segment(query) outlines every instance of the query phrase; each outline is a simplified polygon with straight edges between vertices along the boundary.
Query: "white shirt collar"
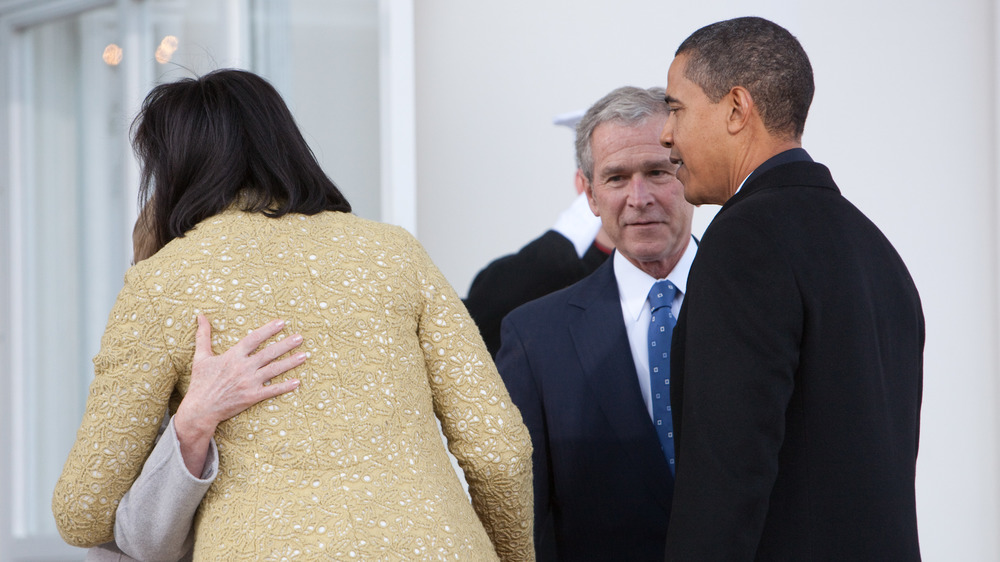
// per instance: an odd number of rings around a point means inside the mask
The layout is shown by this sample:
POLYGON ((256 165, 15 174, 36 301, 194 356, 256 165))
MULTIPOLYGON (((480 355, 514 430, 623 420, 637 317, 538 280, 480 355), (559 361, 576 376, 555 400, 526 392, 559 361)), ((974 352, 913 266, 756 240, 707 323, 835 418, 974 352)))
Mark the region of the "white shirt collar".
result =
MULTIPOLYGON (((657 280, 634 265, 617 250, 614 254, 614 271, 624 312, 630 316, 632 321, 637 321, 645 308, 649 291, 657 280)), ((682 300, 686 289, 686 282, 690 268, 697 250, 697 246, 692 237, 689 241, 681 258, 666 278, 678 288, 678 292, 675 298, 675 316, 679 309, 678 302, 682 300)))
POLYGON ((752 174, 752 172, 746 176, 733 194, 735 196, 742 188, 746 182, 752 174))

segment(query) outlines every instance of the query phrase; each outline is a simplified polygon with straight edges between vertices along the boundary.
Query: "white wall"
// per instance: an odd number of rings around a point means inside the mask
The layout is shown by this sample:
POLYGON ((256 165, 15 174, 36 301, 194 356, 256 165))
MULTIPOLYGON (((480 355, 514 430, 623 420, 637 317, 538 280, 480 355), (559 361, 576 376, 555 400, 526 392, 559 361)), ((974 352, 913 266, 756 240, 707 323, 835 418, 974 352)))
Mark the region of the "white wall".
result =
MULTIPOLYGON (((554 114, 584 108, 615 87, 664 85, 667 67, 680 40, 702 25, 740 15, 762 15, 783 24, 797 35, 810 55, 818 88, 803 143, 815 159, 829 165, 843 192, 886 232, 907 263, 922 295, 927 327, 924 398, 917 489, 922 550, 926 560, 1000 561, 1000 438, 998 364, 997 168, 997 19, 995 3, 988 0, 885 2, 850 0, 792 6, 778 1, 678 3, 649 0, 588 1, 520 0, 492 4, 460 0, 423 0, 415 4, 418 201, 418 231, 425 246, 460 294, 464 295, 475 272, 493 258, 515 250, 547 228, 573 196, 572 132, 550 124, 554 114)), ((701 209, 694 230, 701 232, 715 209, 701 209)))

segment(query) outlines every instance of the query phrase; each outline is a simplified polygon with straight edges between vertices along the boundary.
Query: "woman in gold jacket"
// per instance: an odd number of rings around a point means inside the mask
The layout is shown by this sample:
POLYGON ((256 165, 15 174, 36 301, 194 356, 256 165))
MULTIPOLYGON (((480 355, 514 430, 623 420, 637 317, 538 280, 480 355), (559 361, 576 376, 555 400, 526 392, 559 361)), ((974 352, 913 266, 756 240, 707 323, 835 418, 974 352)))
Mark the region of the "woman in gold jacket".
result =
POLYGON ((285 318, 310 359, 271 382, 299 388, 263 401, 218 426, 219 471, 195 518, 195 559, 533 559, 530 437, 461 301, 416 240, 402 229, 358 218, 315 160, 279 95, 266 81, 246 71, 226 70, 156 87, 147 98, 134 126, 133 143, 143 165, 141 200, 151 204, 150 225, 159 251, 129 270, 104 334, 82 424, 53 496, 53 510, 60 533, 68 543, 86 547, 112 540, 116 505, 137 476, 153 444, 164 410, 174 411, 188 389, 198 314, 212 318, 215 351, 228 349, 252 328, 274 318, 285 318), (439 435, 436 418, 468 481, 471 504, 454 472, 439 435))

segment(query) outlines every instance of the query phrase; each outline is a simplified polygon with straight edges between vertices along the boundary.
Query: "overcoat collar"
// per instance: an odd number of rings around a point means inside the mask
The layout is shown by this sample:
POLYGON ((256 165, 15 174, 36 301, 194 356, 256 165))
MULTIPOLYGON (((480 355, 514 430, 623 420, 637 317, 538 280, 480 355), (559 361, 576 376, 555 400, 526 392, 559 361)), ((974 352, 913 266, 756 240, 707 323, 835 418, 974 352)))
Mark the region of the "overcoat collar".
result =
POLYGON ((770 159, 752 173, 740 190, 734 195, 722 206, 720 213, 757 192, 768 188, 793 187, 815 187, 831 189, 839 193, 839 189, 835 183, 829 170, 826 166, 809 160, 797 160, 768 166, 770 159))

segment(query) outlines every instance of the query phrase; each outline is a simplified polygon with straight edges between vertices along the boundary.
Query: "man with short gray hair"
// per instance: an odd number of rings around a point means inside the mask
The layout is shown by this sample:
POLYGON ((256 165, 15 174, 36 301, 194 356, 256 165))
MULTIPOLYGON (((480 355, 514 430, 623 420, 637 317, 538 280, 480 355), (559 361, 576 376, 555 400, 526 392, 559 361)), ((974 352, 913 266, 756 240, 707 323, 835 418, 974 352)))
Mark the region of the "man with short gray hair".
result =
POLYGON ((577 127, 578 189, 586 192, 590 206, 616 247, 613 257, 586 278, 569 287, 519 307, 503 320, 497 366, 532 435, 537 549, 542 560, 553 554, 560 560, 661 560, 672 499, 674 460, 669 399, 669 351, 672 326, 685 294, 687 272, 697 247, 691 235, 692 206, 685 201, 667 150, 659 144, 659 134, 667 118, 663 88, 643 89, 624 86, 610 93, 589 109, 577 127))

